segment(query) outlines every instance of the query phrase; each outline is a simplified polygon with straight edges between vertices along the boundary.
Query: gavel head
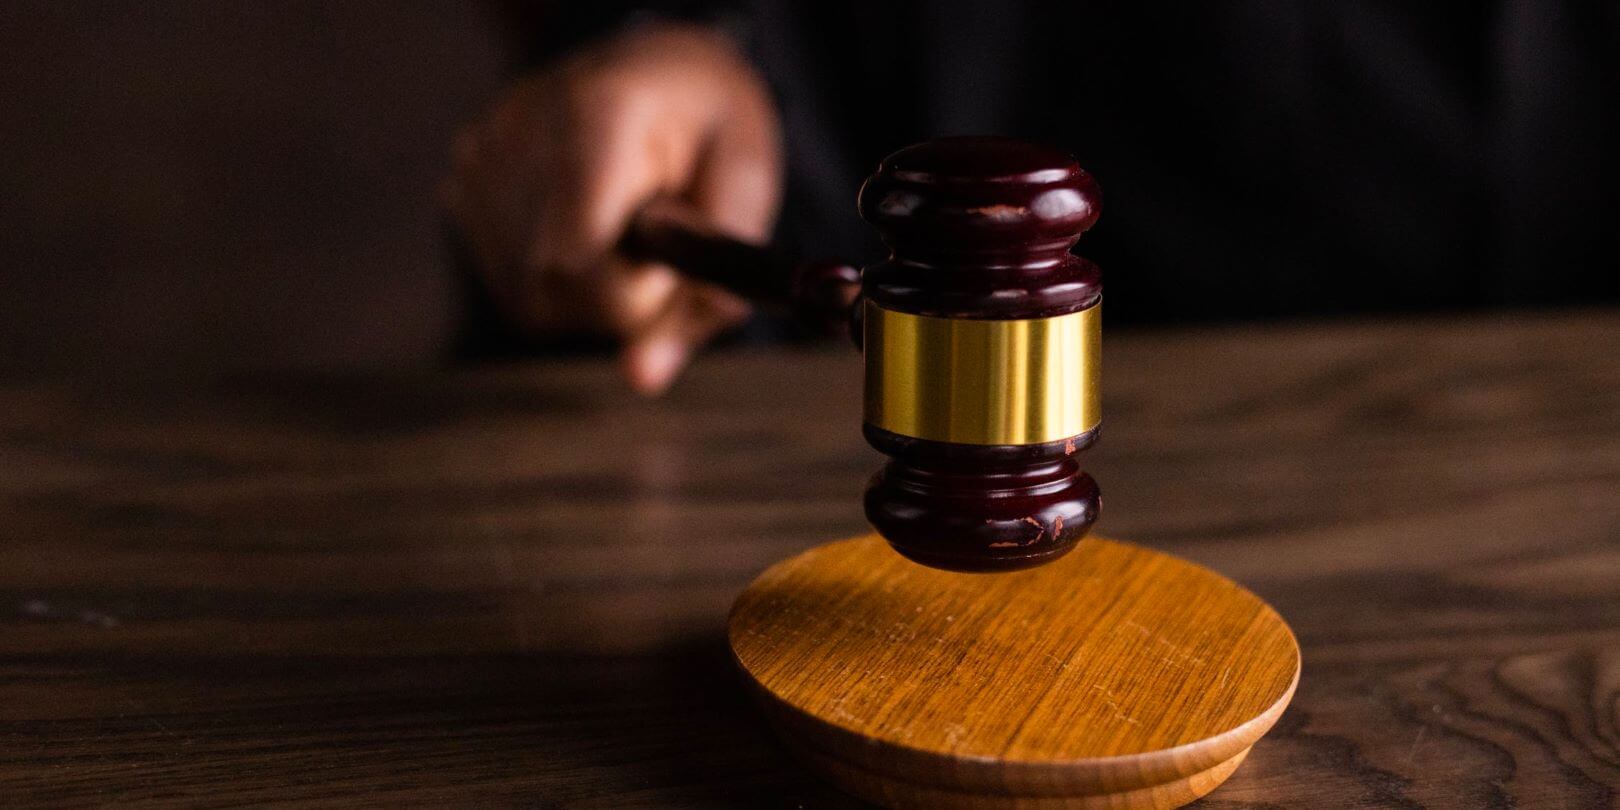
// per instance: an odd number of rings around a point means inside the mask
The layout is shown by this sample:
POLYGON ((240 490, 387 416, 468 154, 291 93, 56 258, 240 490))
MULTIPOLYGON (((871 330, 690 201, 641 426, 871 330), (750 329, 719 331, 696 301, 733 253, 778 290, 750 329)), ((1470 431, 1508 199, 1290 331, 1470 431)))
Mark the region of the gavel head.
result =
POLYGON ((1100 192, 1091 177, 1063 152, 1010 139, 953 137, 906 148, 886 158, 860 191, 859 210, 892 250, 888 260, 863 270, 861 323, 865 368, 864 435, 890 462, 873 478, 864 498, 867 518, 898 552, 925 565, 957 571, 1004 571, 1041 565, 1066 553, 1088 532, 1100 513, 1099 489, 1075 459, 1097 436, 1100 419, 1098 391, 1101 281, 1097 266, 1068 252, 1099 215, 1100 192))

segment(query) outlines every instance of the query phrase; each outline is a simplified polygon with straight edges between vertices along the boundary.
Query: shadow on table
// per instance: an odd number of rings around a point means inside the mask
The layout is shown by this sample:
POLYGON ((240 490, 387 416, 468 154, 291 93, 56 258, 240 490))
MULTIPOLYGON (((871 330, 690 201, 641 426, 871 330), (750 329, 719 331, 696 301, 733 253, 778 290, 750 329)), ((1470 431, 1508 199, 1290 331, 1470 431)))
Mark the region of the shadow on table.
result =
POLYGON ((555 703, 539 709, 536 726, 567 753, 578 776, 568 779, 568 798, 588 804, 654 806, 851 808, 867 806, 823 784, 797 763, 774 738, 748 694, 722 636, 694 638, 642 655, 538 660, 535 674, 553 683, 555 703))
POLYGON ((175 785, 190 785, 221 801, 369 800, 420 803, 502 803, 578 807, 861 807, 800 768, 773 739, 749 698, 719 635, 625 655, 557 653, 470 655, 417 654, 283 655, 233 651, 215 654, 59 656, 36 662, 83 701, 70 719, 33 720, 17 730, 47 740, 95 739, 100 764, 128 764, 101 789, 82 779, 57 785, 33 798, 48 800, 115 788, 128 798, 171 796, 175 785), (75 685, 61 673, 84 679, 75 685))

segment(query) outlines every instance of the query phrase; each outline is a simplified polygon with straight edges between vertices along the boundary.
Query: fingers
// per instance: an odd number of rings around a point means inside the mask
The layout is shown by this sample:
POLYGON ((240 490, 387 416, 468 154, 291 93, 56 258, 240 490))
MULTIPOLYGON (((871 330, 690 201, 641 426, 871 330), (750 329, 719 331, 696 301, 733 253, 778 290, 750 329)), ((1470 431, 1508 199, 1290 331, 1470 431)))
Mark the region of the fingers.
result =
POLYGON ((746 91, 735 94, 727 112, 704 145, 692 178, 689 195, 692 201, 719 230, 757 244, 768 240, 781 200, 783 166, 782 147, 778 121, 764 87, 750 82, 746 91))
MULTIPOLYGON (((715 228, 734 236, 757 243, 767 241, 781 200, 782 160, 780 137, 776 116, 762 87, 755 84, 732 96, 732 105, 710 131, 685 176, 686 195, 715 228)), ((667 390, 698 348, 718 334, 745 321, 750 309, 744 301, 715 287, 682 280, 662 312, 627 342, 621 357, 624 373, 634 388, 645 395, 655 395, 667 390)))
MULTIPOLYGON (((766 114, 737 117, 716 129, 705 144, 689 174, 688 195, 713 226, 723 232, 756 243, 767 241, 777 212, 781 188, 781 155, 774 115, 766 114)), ((646 327, 631 335, 622 354, 623 371, 633 387, 647 396, 666 391, 697 349, 721 332, 745 321, 750 309, 743 300, 712 286, 681 279, 671 293, 666 306, 646 327)))
POLYGON ((629 268, 612 254, 613 247, 637 205, 663 183, 671 172, 645 147, 646 131, 658 122, 632 120, 638 113, 635 90, 621 90, 604 96, 589 90, 601 84, 588 78, 569 81, 550 75, 520 85, 479 124, 459 134, 452 148, 455 168, 442 194, 476 256, 483 277, 508 317, 533 334, 576 329, 625 337, 665 307, 677 284, 669 269, 629 268))
POLYGON ((675 270, 665 265, 630 263, 614 255, 588 276, 567 279, 568 283, 581 285, 591 289, 594 299, 593 311, 599 313, 602 327, 615 336, 628 339, 643 331, 670 306, 681 286, 687 283, 675 270))
POLYGON ((695 351, 717 334, 742 322, 749 314, 749 307, 741 299, 716 288, 687 282, 683 285, 669 302, 669 306, 648 324, 646 328, 627 342, 621 354, 622 369, 631 386, 644 395, 656 395, 666 390, 684 368, 695 351))
POLYGON ((610 98, 600 98, 590 91, 597 85, 586 83, 569 91, 569 111, 559 123, 553 146, 543 162, 545 174, 537 179, 538 202, 528 258, 530 266, 568 273, 583 273, 609 254, 639 204, 656 193, 670 172, 647 147, 649 130, 660 125, 673 126, 668 121, 646 120, 635 90, 624 91, 610 98))
POLYGON ((564 114, 555 122, 534 188, 536 196, 530 232, 525 235, 524 275, 549 281, 553 295, 558 289, 575 292, 567 297, 578 312, 588 313, 587 325, 624 339, 641 330, 650 318, 668 307, 679 281, 671 268, 654 266, 629 267, 614 253, 618 241, 641 203, 672 185, 692 165, 703 125, 671 114, 648 89, 648 82, 621 82, 597 79, 576 81, 564 90, 564 114))

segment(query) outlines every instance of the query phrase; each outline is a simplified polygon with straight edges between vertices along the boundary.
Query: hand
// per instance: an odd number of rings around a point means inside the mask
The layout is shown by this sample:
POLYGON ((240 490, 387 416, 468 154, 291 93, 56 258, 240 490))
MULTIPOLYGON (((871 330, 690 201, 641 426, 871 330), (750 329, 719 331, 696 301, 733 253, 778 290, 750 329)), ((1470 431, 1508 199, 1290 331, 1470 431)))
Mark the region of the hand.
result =
POLYGON ((748 317, 747 303, 720 289, 683 278, 666 265, 632 263, 613 250, 631 217, 644 202, 660 194, 681 197, 706 215, 715 229, 744 241, 763 242, 769 235, 780 200, 782 167, 779 123, 764 83, 727 38, 714 31, 687 25, 634 30, 579 53, 512 86, 483 119, 464 128, 454 141, 454 171, 441 187, 442 200, 470 243, 487 286, 511 322, 534 334, 587 331, 619 339, 624 372, 635 388, 650 395, 666 389, 699 345, 748 317))

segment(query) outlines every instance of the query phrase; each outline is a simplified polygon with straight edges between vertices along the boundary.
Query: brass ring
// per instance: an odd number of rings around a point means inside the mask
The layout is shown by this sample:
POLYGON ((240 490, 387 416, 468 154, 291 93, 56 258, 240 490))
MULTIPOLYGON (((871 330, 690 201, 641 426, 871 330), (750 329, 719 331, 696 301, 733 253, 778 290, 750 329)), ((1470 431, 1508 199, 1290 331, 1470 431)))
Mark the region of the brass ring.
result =
POLYGON ((1013 320, 986 320, 924 316, 889 310, 867 300, 864 314, 865 422, 892 433, 941 442, 986 445, 1020 445, 1050 443, 1083 434, 1101 423, 1099 381, 1101 338, 1100 304, 1077 312, 1048 318, 1013 320))

